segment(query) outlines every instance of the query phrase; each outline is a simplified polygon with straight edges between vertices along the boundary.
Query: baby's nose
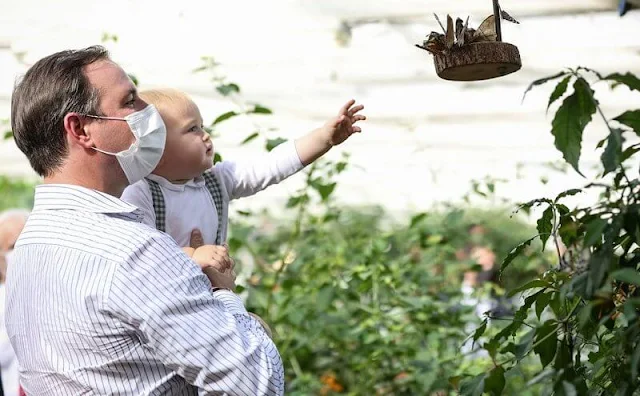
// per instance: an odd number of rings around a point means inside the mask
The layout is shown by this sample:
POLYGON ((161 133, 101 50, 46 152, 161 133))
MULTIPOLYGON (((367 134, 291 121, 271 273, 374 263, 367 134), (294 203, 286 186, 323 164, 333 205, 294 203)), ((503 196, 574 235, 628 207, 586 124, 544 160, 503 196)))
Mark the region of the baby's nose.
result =
POLYGON ((210 141, 211 139, 209 134, 205 132, 203 136, 203 141, 206 142, 210 141))

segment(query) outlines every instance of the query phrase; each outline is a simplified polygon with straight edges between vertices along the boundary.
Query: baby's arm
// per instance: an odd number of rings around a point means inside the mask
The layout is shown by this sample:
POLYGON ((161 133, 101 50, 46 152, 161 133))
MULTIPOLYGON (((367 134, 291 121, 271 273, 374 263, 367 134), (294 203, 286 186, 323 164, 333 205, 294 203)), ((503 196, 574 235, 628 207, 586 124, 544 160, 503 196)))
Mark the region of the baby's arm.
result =
POLYGON ((216 172, 224 184, 229 195, 229 199, 235 199, 252 195, 274 184, 278 183, 296 173, 304 167, 298 155, 294 142, 285 142, 275 148, 271 151, 256 158, 245 161, 224 161, 217 164, 211 171, 216 172))
POLYGON ((364 107, 360 105, 355 105, 355 101, 351 100, 342 107, 336 116, 331 118, 321 127, 314 130, 292 142, 281 144, 266 155, 257 160, 246 162, 223 161, 215 167, 222 179, 229 194, 229 199, 234 199, 252 195, 291 176, 329 151, 331 147, 341 144, 354 133, 361 132, 361 128, 354 123, 365 120, 365 116, 358 114, 364 107))

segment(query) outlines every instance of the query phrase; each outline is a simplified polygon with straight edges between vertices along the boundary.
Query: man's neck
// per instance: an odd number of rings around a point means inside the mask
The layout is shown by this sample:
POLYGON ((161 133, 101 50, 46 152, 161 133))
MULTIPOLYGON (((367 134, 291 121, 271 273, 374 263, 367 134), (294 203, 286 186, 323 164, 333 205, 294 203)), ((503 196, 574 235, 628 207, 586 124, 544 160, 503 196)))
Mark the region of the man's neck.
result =
POLYGON ((74 173, 68 169, 64 170, 62 169, 49 176, 46 176, 43 181, 44 184, 63 184, 74 185, 102 192, 113 196, 119 198, 126 187, 126 184, 110 182, 108 178, 102 176, 97 174, 92 174, 89 172, 84 172, 81 174, 74 173))

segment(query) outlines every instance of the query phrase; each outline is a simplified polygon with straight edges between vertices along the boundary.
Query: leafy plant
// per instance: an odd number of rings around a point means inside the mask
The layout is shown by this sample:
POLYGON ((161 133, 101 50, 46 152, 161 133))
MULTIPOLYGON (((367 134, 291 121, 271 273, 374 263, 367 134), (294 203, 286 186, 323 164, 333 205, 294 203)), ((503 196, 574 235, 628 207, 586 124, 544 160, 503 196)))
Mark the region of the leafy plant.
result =
MULTIPOLYGON (((537 234, 516 247, 505 258, 500 271, 505 272, 513 259, 519 256, 534 239, 553 244, 557 265, 539 277, 512 291, 512 293, 523 293, 524 301, 511 322, 482 345, 494 361, 490 371, 474 377, 469 376, 462 383, 463 394, 501 393, 504 387, 504 377, 518 369, 526 356, 537 355, 543 368, 530 384, 547 383, 546 392, 560 395, 591 394, 631 395, 638 390, 640 383, 640 289, 640 221, 638 196, 640 184, 638 178, 630 176, 628 171, 637 161, 636 155, 640 148, 637 138, 640 133, 640 109, 628 110, 611 119, 606 117, 595 94, 594 84, 610 84, 612 89, 621 86, 640 92, 640 79, 630 73, 604 75, 580 66, 534 82, 529 88, 554 80, 559 80, 549 98, 548 107, 562 99, 551 124, 556 147, 570 166, 581 175, 580 160, 584 128, 597 117, 605 123, 605 135, 596 148, 602 150, 600 171, 594 180, 581 188, 567 190, 556 197, 536 199, 522 205, 522 210, 537 207, 544 209, 537 223, 537 234), (592 189, 599 190, 598 199, 589 206, 568 207, 564 202, 565 198, 592 189)), ((476 333, 483 334, 485 327, 480 327, 476 333)))

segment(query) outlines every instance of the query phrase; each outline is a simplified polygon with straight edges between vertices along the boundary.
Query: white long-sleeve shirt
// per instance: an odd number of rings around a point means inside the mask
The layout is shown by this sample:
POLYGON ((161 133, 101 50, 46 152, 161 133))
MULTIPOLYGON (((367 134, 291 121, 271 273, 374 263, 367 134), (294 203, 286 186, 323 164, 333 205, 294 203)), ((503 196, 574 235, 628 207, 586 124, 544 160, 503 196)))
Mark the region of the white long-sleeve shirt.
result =
POLYGON ((258 321, 248 315, 240 299, 229 291, 211 292, 211 285, 196 263, 189 259, 171 237, 139 222, 142 214, 135 207, 107 194, 72 185, 41 185, 36 188, 34 208, 16 245, 7 273, 7 296, 6 327, 20 366, 22 384, 28 395, 281 395, 284 390, 283 365, 277 349, 258 321))
MULTIPOLYGON (((159 176, 151 174, 148 178, 159 184, 163 195, 166 213, 165 232, 173 237, 180 246, 189 246, 192 229, 198 229, 202 232, 205 244, 214 244, 219 220, 215 205, 206 187, 204 178, 200 177, 191 180, 184 184, 174 184, 159 176)), ((273 184, 278 183, 302 169, 303 165, 297 153, 294 142, 290 141, 278 146, 268 153, 247 162, 222 161, 207 171, 214 172, 221 183, 223 199, 227 204, 230 200, 253 195, 273 184)), ((126 188, 121 199, 139 208, 143 213, 143 223, 155 227, 156 218, 150 189, 146 181, 142 180, 126 188)), ((222 221, 227 220, 226 203, 223 208, 222 221)), ((226 221, 222 226, 222 235, 226 237, 227 227, 226 221)))

